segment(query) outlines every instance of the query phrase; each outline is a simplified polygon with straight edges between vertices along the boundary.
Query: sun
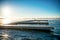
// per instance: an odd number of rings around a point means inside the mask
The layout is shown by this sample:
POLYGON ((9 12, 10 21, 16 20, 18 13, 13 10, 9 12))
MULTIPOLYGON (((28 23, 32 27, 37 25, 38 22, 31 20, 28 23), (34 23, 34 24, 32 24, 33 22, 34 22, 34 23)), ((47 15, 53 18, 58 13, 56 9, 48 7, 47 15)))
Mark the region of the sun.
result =
POLYGON ((11 22, 10 16, 11 17, 12 10, 10 6, 3 6, 2 9, 2 13, 4 20, 3 18, 2 24, 7 24, 11 22))
POLYGON ((12 10, 10 6, 3 6, 2 9, 2 14, 4 18, 8 18, 11 17, 12 10))

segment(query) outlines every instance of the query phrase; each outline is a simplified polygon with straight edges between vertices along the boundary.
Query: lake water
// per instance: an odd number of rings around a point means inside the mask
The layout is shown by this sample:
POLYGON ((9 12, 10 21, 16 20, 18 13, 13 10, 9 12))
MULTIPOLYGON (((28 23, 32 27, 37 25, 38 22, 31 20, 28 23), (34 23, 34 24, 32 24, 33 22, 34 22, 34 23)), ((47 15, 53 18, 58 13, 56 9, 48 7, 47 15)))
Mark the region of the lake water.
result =
POLYGON ((49 20, 49 26, 53 26, 54 28, 53 32, 46 32, 33 30, 14 30, 8 29, 10 30, 6 29, 0 29, 0 35, 3 35, 1 36, 0 36, 0 40, 58 40, 58 37, 53 35, 56 34, 59 36, 60 34, 60 20, 49 20))

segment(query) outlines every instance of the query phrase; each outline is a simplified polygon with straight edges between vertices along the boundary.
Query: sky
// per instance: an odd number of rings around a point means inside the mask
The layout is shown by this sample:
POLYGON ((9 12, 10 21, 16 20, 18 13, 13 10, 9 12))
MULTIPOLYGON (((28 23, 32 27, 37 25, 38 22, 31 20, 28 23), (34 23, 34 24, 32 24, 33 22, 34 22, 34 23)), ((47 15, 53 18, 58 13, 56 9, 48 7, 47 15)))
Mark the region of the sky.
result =
POLYGON ((3 0, 1 1, 0 2, 0 9, 1 7, 0 13, 0 17, 11 18, 54 18, 59 17, 60 19, 60 12, 59 8, 60 10, 59 5, 60 5, 58 1, 59 0, 3 0))

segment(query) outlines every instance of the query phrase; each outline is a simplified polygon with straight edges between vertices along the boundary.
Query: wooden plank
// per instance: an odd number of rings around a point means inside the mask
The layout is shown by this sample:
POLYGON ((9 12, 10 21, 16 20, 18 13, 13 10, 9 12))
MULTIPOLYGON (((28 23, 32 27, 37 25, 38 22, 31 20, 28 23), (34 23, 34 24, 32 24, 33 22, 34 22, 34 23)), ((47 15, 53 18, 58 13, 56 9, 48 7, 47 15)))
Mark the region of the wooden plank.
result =
POLYGON ((5 28, 10 29, 34 29, 45 30, 50 30, 54 27, 48 26, 42 26, 44 25, 38 26, 31 26, 33 25, 30 26, 26 25, 28 26, 22 25, 3 25, 5 26, 0 26, 0 28, 7 29, 5 28))

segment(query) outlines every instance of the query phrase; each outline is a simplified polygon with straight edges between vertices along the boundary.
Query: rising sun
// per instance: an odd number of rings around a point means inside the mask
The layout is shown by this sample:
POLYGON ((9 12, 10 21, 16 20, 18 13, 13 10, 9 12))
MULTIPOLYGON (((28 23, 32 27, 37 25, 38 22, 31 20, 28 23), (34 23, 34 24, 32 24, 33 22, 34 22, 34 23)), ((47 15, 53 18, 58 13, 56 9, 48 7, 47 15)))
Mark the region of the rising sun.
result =
POLYGON ((2 13, 4 20, 3 18, 2 24, 7 24, 11 22, 10 15, 11 17, 11 13, 12 11, 10 6, 5 6, 3 7, 2 8, 2 13))

